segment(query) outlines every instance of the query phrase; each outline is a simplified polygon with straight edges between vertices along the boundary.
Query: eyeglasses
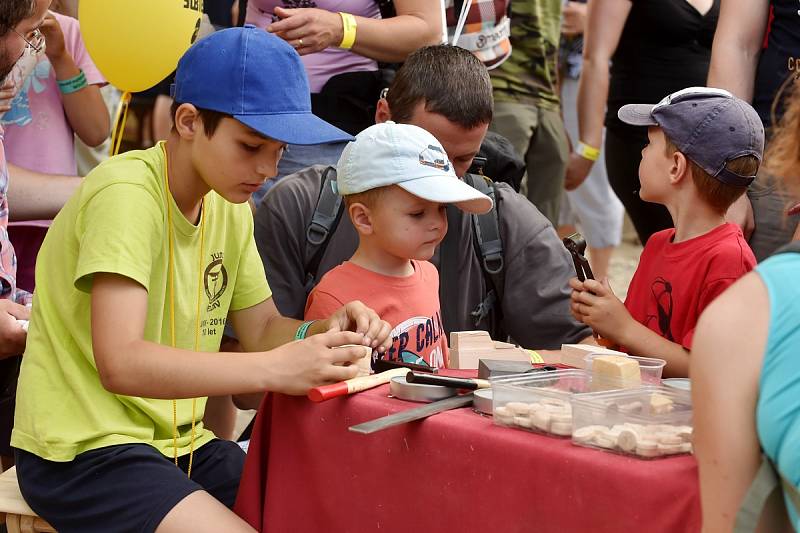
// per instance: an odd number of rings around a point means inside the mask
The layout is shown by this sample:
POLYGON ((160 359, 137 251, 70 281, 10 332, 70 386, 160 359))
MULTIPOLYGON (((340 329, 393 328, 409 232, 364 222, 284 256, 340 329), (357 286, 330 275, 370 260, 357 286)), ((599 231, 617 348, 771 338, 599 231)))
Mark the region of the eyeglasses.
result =
POLYGON ((43 33, 38 28, 30 31, 27 37, 16 30, 12 29, 18 36, 24 40, 28 47, 30 47, 34 52, 38 53, 42 52, 45 40, 43 33))

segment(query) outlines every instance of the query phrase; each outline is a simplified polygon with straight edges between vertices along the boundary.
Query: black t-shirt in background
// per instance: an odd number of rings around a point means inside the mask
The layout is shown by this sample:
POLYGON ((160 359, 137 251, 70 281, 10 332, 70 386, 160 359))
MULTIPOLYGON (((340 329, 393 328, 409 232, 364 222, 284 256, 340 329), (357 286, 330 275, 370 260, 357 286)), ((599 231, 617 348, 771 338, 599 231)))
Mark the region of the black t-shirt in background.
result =
POLYGON ((710 60, 712 44, 718 18, 720 0, 715 0, 707 13, 702 15, 685 0, 632 0, 632 5, 610 68, 610 82, 605 125, 621 133, 628 129, 617 117, 617 112, 622 105, 633 103, 655 104, 668 94, 690 86, 705 86, 710 60))
POLYGON ((789 84, 793 83, 798 84, 800 76, 800 3, 796 0, 774 0, 770 3, 773 16, 770 26, 766 48, 761 53, 755 79, 753 105, 767 128, 772 125, 771 108, 775 97, 779 98, 776 108, 776 118, 781 117, 784 100, 789 93, 789 84))

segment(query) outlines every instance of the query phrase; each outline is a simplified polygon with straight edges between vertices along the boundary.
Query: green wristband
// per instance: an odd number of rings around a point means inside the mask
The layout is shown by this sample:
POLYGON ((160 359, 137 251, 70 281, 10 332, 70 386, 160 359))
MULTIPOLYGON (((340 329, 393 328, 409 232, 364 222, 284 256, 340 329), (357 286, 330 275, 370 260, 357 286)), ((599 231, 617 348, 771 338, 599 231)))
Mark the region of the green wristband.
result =
POLYGON ((301 340, 305 338, 310 327, 316 320, 312 320, 308 321, 302 323, 298 328, 295 335, 295 340, 301 340))
POLYGON ((84 72, 80 69, 80 73, 74 77, 66 80, 58 80, 57 82, 60 92, 65 95, 74 93, 88 86, 87 80, 84 72))

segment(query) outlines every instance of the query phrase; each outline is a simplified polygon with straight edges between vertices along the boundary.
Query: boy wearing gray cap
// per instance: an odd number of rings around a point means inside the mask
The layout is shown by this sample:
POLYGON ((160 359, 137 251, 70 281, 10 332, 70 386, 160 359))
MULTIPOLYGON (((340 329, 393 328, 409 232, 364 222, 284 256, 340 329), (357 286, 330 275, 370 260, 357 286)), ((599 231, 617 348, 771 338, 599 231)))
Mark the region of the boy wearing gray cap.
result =
POLYGON ((688 376, 689 353, 697 319, 705 307, 731 284, 754 267, 756 261, 738 226, 725 222, 725 215, 730 205, 743 194, 756 175, 764 147, 764 129, 759 117, 749 104, 720 89, 693 87, 671 94, 655 105, 634 104, 622 107, 618 114, 623 123, 648 127, 649 144, 643 151, 639 170, 641 199, 667 206, 676 227, 653 234, 645 245, 624 304, 613 294, 607 281, 572 279, 572 313, 599 334, 633 355, 651 355, 667 360, 664 376, 688 376))
POLYGON ((310 294, 305 309, 305 320, 327 317, 330 309, 339 309, 342 301, 358 300, 371 307, 392 326, 392 344, 386 355, 388 359, 440 368, 446 366, 448 345, 440 314, 438 270, 428 261, 447 232, 446 204, 452 203, 467 213, 486 213, 492 208, 492 199, 458 179, 442 146, 433 135, 418 126, 389 122, 368 127, 346 146, 338 163, 337 187, 345 202, 348 214, 359 236, 359 245, 354 255, 347 261, 326 273, 310 294))

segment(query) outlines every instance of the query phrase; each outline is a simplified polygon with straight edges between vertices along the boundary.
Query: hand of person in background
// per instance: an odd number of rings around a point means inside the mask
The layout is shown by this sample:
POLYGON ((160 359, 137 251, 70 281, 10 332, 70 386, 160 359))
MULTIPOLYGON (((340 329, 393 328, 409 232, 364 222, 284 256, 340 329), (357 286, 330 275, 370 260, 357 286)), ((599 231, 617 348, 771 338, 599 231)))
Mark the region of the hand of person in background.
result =
POLYGON ((563 36, 572 37, 583 34, 585 28, 587 13, 587 3, 568 1, 565 5, 562 12, 562 23, 561 32, 563 36))
POLYGON ((269 25, 266 29, 282 38, 295 48, 300 55, 304 55, 321 51, 329 47, 336 47, 342 42, 343 34, 343 22, 341 17, 338 13, 316 8, 306 8, 290 9, 275 7, 274 13, 280 20, 269 25))
POLYGON ((592 168, 594 161, 587 159, 573 151, 570 155, 565 177, 564 188, 569 191, 573 190, 580 186, 586 179, 592 168))
POLYGON ((29 320, 30 316, 30 308, 16 303, 9 300, 4 299, 0 301, 0 359, 21 354, 24 352, 26 343, 27 333, 17 321, 18 319, 23 320, 29 320))

